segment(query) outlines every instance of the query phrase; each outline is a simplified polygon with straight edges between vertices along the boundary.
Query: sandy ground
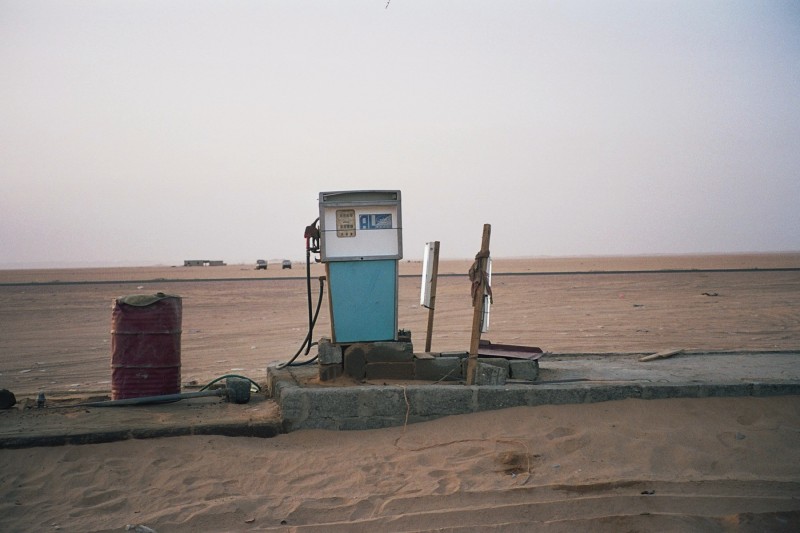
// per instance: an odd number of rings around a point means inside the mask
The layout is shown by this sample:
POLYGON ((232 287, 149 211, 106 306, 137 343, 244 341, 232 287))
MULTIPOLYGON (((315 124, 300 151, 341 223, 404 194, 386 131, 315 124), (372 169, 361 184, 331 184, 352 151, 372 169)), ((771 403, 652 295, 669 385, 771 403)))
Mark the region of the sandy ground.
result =
POLYGON ((364 531, 797 531, 800 519, 800 415, 796 397, 631 401, 525 408, 460 416, 400 428, 353 432, 302 431, 269 439, 197 437, 126 441, 110 444, 0 451, 0 477, 4 491, 0 513, 4 531, 123 531, 126 524, 144 524, 160 532, 235 531, 259 530, 341 532, 364 531))
MULTIPOLYGON (((800 528, 800 402, 797 397, 606 402, 602 404, 524 408, 454 417, 402 428, 346 433, 303 431, 270 439, 186 437, 79 446, 0 451, 0 528, 4 531, 124 531, 126 524, 145 524, 159 532, 276 530, 285 531, 796 531, 800 528)), ((492 330, 483 336, 495 342, 532 345, 554 353, 647 353, 673 347, 714 351, 775 350, 800 351, 800 271, 767 269, 800 267, 800 254, 762 255, 494 260, 492 330), (756 269, 732 272, 597 273, 602 272, 710 269, 756 269)), ((302 265, 259 273, 242 264, 225 267, 0 271, 0 385, 20 396, 108 393, 110 389, 110 314, 113 297, 162 291, 183 296, 182 379, 202 383, 231 371, 263 381, 267 363, 291 357, 306 333, 307 311, 302 265)), ((439 283, 432 350, 464 350, 468 346, 471 311, 465 261, 443 263, 439 283)), ((399 326, 411 330, 416 347, 423 346, 428 311, 419 307, 419 263, 401 262, 399 326)), ((329 334, 328 308, 323 304, 315 337, 329 334)), ((314 265, 313 277, 323 274, 322 265, 314 265)))
MULTIPOLYGON (((492 327, 483 337, 494 342, 536 346, 553 353, 649 353, 671 348, 718 351, 757 350, 791 350, 800 348, 800 271, 764 271, 768 268, 800 268, 800 254, 775 255, 693 256, 654 258, 599 258, 494 260, 492 327), (669 269, 758 268, 747 272, 650 272, 634 274, 532 275, 538 272, 652 270, 660 264, 669 269)), ((295 354, 307 332, 308 314, 304 264, 289 270, 256 271, 250 266, 158 268, 54 271, 0 271, 0 309, 0 386, 22 394, 72 392, 89 393, 110 391, 111 306, 114 298, 130 294, 165 292, 183 297, 182 346, 182 381, 205 383, 218 376, 234 372, 261 381, 270 362, 283 361, 295 354), (88 284, 7 284, 58 279, 65 281, 101 281, 88 284)), ((440 267, 432 351, 465 350, 469 347, 472 313, 466 261, 448 261, 440 267)), ((416 350, 424 350, 428 310, 419 306, 421 263, 401 262, 399 289, 398 327, 411 331, 416 350)), ((331 334, 327 299, 323 301, 313 339, 331 334)), ((314 304, 318 296, 318 277, 324 274, 323 265, 313 265, 312 287, 314 304)))

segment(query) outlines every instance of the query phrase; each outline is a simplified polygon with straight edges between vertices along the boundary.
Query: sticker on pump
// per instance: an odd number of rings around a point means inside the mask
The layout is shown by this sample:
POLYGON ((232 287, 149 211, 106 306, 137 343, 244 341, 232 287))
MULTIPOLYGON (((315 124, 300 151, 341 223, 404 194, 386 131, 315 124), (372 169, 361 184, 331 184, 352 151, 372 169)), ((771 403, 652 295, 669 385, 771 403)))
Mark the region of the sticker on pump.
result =
POLYGON ((392 229, 392 216, 391 212, 386 214, 363 214, 359 215, 359 229, 363 230, 384 229, 392 229))
POLYGON ((336 211, 336 221, 337 237, 356 237, 355 216, 355 209, 340 209, 336 211))

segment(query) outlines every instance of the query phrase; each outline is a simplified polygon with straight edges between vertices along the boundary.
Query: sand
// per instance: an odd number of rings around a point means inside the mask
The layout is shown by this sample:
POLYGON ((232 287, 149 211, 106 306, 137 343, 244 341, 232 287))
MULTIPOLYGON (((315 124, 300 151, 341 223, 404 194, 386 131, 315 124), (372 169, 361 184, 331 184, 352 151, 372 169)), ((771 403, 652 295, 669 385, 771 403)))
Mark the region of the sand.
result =
MULTIPOLYGON (((269 439, 200 436, 0 451, 0 528, 4 531, 124 531, 126 525, 144 524, 161 533, 179 531, 800 531, 800 398, 779 397, 637 400, 580 405, 521 408, 453 417, 392 429, 351 432, 302 431, 269 439)), ((800 271, 767 269, 800 267, 800 254, 764 255, 496 260, 495 276, 491 331, 483 337, 499 342, 533 345, 555 353, 648 353, 672 347, 709 351, 800 350, 800 271), (659 271, 719 268, 758 269, 732 272, 595 273, 599 271, 659 271)), ((293 355, 305 334, 307 309, 302 264, 291 270, 256 272, 248 266, 42 271, 0 271, 0 388, 10 388, 21 398, 44 391, 50 396, 107 393, 110 389, 109 350, 111 301, 116 296, 161 290, 184 297, 182 380, 203 382, 232 371, 263 381, 265 364, 293 355), (56 279, 71 282, 90 280, 103 283, 45 284, 56 279)), ((466 349, 471 318, 465 260, 444 263, 439 272, 460 274, 440 278, 433 350, 466 349)), ((419 308, 419 263, 402 262, 399 301, 399 326, 412 330, 415 346, 423 345, 427 310, 419 308)), ((330 332, 326 306, 316 327, 319 337, 330 332)))

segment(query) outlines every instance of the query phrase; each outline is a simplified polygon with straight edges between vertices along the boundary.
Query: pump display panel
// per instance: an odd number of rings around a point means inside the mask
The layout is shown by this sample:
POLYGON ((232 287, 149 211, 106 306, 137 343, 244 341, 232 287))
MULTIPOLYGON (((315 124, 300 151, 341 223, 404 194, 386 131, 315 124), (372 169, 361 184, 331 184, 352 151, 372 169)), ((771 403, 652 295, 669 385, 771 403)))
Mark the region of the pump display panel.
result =
POLYGON ((345 191, 341 192, 322 192, 319 197, 320 219, 320 254, 322 262, 397 259, 402 258, 402 236, 400 191, 345 191))

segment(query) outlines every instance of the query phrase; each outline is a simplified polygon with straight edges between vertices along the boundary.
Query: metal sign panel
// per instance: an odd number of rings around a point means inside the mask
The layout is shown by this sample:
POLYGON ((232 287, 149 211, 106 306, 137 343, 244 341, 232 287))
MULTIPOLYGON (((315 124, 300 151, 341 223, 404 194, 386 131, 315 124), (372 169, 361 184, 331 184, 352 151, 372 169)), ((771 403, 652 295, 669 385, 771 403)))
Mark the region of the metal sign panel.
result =
POLYGON ((431 308, 431 302, 433 278, 433 269, 434 265, 433 258, 435 242, 428 242, 425 246, 423 256, 422 278, 421 289, 420 305, 429 309, 431 308))
POLYGON ((397 328, 397 260, 381 260, 379 261, 335 261, 327 264, 329 300, 331 308, 333 343, 352 343, 396 340, 397 328))
MULTIPOLYGON (((491 299, 487 291, 485 289, 483 297, 483 311, 481 319, 481 332, 484 333, 488 332, 490 323, 490 317, 491 299)), ((487 260, 487 285, 491 288, 492 266, 492 260, 490 256, 487 260)))

